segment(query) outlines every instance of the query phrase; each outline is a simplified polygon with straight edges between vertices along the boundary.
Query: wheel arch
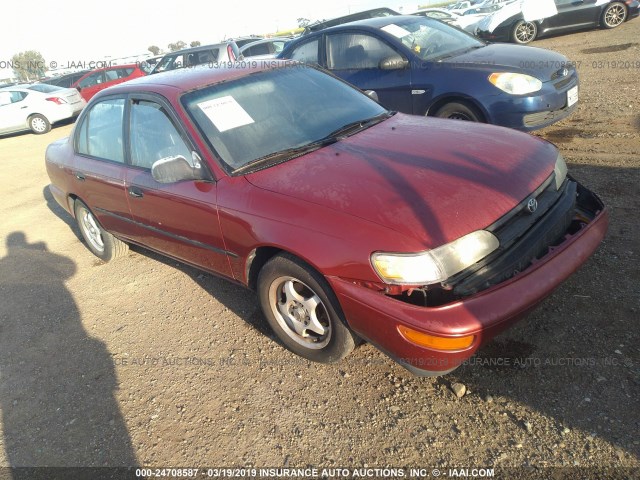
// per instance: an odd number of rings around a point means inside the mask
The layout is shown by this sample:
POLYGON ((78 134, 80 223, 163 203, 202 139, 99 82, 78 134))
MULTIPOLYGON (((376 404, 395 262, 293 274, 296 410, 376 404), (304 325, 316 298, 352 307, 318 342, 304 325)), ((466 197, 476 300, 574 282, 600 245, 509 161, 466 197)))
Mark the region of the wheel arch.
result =
POLYGON ((429 106, 425 115, 428 116, 433 117, 440 108, 449 103, 461 103, 471 107, 478 111, 482 117, 483 123, 491 123, 489 114, 483 106, 474 98, 463 94, 447 94, 438 98, 429 106))
POLYGON ((261 270, 271 259, 280 254, 286 254, 299 260, 307 265, 320 275, 324 277, 319 268, 311 261, 306 257, 293 252, 278 246, 270 245, 262 245, 254 248, 247 257, 245 264, 245 277, 247 287, 253 291, 257 291, 257 280, 261 270))
POLYGON ((76 194, 70 193, 67 197, 68 207, 69 205, 69 209, 74 219, 75 217, 75 204, 76 200, 78 200, 83 201, 76 194))
POLYGON ((45 118, 50 124, 52 123, 47 115, 38 111, 34 112, 32 112, 28 114, 27 119, 27 124, 33 116, 39 115, 45 118))

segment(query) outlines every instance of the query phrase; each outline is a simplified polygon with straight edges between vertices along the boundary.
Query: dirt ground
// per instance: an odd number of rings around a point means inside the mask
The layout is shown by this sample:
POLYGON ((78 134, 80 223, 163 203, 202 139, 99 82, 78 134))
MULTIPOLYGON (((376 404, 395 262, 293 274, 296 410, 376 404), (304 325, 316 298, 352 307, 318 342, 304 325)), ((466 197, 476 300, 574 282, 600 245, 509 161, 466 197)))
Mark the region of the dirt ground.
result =
POLYGON ((338 365, 315 365, 294 356, 275 342, 251 292, 136 247, 125 259, 103 265, 83 246, 71 218, 51 199, 43 158, 47 144, 70 133, 71 125, 60 126, 43 136, 23 134, 0 138, 0 466, 82 466, 225 467, 410 468, 441 469, 443 477, 454 475, 448 468, 493 468, 500 478, 544 478, 561 473, 580 478, 640 478, 640 289, 640 189, 640 18, 612 31, 595 30, 538 41, 533 45, 559 51, 578 64, 581 81, 579 109, 570 118, 536 133, 560 146, 574 176, 601 196, 612 212, 611 230, 601 248, 579 271, 522 322, 487 345, 473 361, 444 378, 417 379, 367 344, 338 365), (453 383, 464 384, 467 393, 460 399, 452 391, 453 383), (596 474, 595 468, 616 467, 618 471, 596 474))

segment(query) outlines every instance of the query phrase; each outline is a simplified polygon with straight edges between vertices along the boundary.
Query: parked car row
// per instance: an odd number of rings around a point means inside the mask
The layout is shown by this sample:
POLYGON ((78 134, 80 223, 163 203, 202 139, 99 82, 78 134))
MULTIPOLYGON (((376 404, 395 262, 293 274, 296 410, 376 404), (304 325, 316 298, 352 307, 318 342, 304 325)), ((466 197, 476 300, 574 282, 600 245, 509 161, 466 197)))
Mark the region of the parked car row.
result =
MULTIPOLYGON (((318 64, 373 95, 386 107, 400 112, 492 123, 527 131, 544 127, 569 115, 576 107, 579 95, 577 74, 570 61, 560 55, 542 50, 512 51, 505 46, 488 45, 464 36, 452 29, 442 28, 431 19, 463 29, 487 41, 511 41, 522 44, 553 33, 595 26, 613 28, 640 14, 640 2, 636 0, 587 0, 577 3, 570 0, 475 0, 458 2, 445 9, 425 9, 413 14, 427 19, 410 21, 389 8, 379 8, 313 24, 306 28, 301 37, 294 41, 284 38, 241 37, 218 44, 186 49, 164 55, 152 65, 147 63, 114 66, 47 79, 44 83, 77 89, 86 102, 105 88, 149 74, 205 64, 218 64, 244 59, 289 58, 318 64), (550 69, 539 69, 534 72, 521 65, 549 65, 550 69)), ((36 112, 50 124, 58 119, 29 109, 32 121, 36 112)), ((14 123, 0 126, 3 131, 18 128, 14 123)), ((6 113, 0 119, 13 116, 6 113)))
POLYGON ((84 70, 56 77, 47 78, 36 84, 13 85, 0 88, 0 135, 26 131, 40 134, 48 132, 54 123, 77 116, 88 101, 99 92, 105 89, 151 73, 155 73, 204 64, 231 62, 248 57, 259 59, 273 58, 281 52, 289 38, 279 37, 265 39, 253 36, 222 43, 181 50, 155 58, 153 62, 146 61, 135 64, 110 66, 93 70, 84 70))

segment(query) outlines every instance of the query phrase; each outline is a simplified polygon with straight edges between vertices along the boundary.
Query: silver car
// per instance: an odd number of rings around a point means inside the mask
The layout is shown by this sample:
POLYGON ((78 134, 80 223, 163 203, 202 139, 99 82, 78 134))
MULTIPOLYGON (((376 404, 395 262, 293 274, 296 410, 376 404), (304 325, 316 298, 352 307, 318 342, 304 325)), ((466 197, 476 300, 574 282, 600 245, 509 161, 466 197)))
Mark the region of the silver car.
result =
POLYGON ((157 63, 151 72, 151 74, 183 68, 194 67, 198 65, 212 65, 220 63, 234 62, 243 58, 236 43, 232 41, 228 41, 223 43, 196 47, 177 51, 166 54, 157 63))
POLYGON ((52 124, 78 115, 86 105, 86 101, 82 98, 76 89, 66 88, 45 84, 34 84, 32 85, 22 85, 0 88, 0 134, 6 134, 30 130, 35 134, 43 134, 49 132, 52 124))
POLYGON ((261 39, 248 43, 240 48, 240 51, 244 58, 261 59, 275 58, 282 50, 287 42, 291 40, 291 38, 283 37, 272 37, 274 38, 261 39))

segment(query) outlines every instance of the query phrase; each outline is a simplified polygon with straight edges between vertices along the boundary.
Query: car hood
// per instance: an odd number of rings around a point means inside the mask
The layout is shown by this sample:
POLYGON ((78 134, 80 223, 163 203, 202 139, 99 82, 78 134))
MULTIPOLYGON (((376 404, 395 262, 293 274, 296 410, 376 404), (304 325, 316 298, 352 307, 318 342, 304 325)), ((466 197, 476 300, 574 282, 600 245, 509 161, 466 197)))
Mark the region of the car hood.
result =
POLYGON ((505 44, 490 44, 483 47, 474 49, 459 55, 442 60, 442 63, 450 63, 459 66, 468 66, 473 69, 484 68, 488 71, 495 72, 501 72, 505 71, 528 74, 537 78, 544 82, 550 81, 555 74, 566 66, 569 67, 570 63, 566 57, 558 53, 549 50, 533 47, 505 44))
MULTIPOLYGON (((551 144, 536 137, 500 127, 397 114, 391 118, 360 133, 309 154, 246 176, 254 186, 338 211, 387 227, 416 240, 425 248, 432 248, 451 241, 473 231, 487 227, 511 210, 537 188, 553 171, 558 150, 551 144)), ((349 224, 338 228, 350 228, 349 224)))

